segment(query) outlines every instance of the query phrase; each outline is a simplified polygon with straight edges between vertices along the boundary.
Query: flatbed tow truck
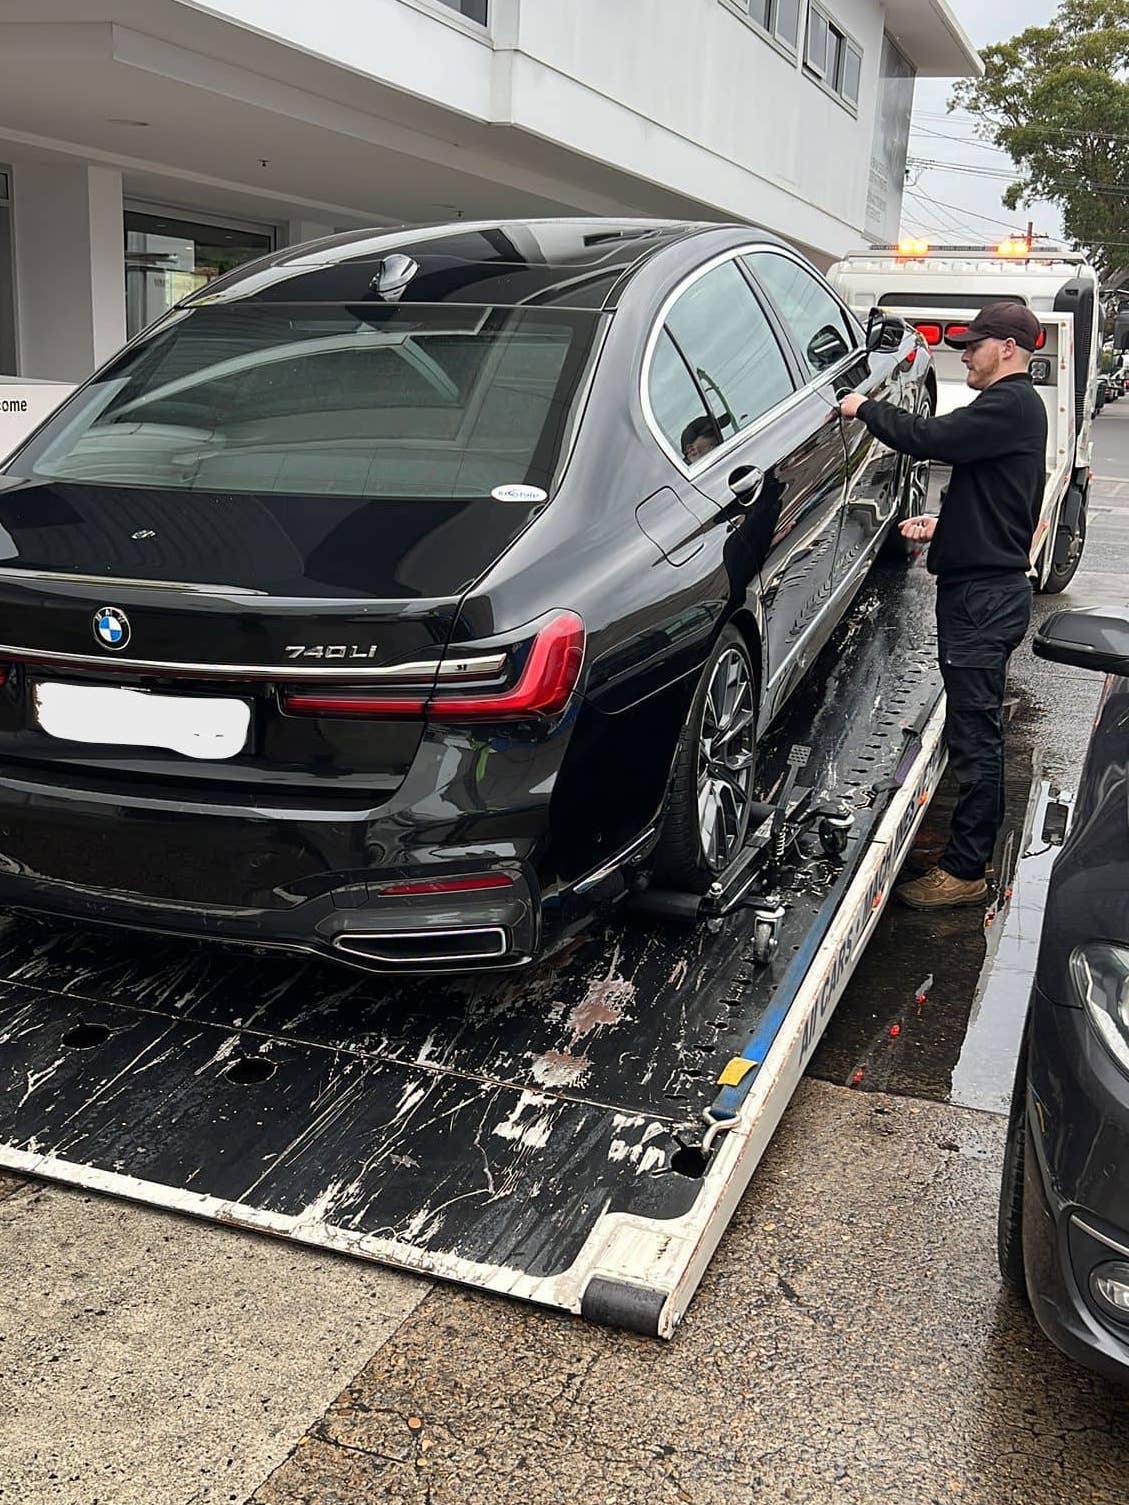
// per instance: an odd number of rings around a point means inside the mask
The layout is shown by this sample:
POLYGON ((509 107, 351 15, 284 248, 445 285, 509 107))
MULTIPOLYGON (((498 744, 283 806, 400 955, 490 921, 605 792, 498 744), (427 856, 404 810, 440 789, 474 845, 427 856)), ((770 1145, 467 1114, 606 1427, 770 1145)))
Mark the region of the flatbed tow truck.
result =
POLYGON ((611 1325, 668 1338, 677 1326, 881 914, 942 769, 943 696, 935 664, 932 585, 921 568, 879 567, 762 750, 757 828, 729 874, 704 897, 642 888, 535 971, 489 977, 378 979, 328 965, 145 936, 62 928, 12 916, 0 922, 0 1167, 538 1303, 611 1325))

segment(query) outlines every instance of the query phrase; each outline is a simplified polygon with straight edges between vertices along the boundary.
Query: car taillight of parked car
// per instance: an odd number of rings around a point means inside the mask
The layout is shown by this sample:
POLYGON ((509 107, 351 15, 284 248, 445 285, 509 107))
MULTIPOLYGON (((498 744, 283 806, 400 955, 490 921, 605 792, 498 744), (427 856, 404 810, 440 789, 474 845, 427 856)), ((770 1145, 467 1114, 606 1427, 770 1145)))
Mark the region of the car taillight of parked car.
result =
POLYGON ((449 652, 440 663, 432 690, 424 696, 410 681, 399 686, 388 680, 378 690, 282 689, 279 696, 282 710, 290 715, 373 718, 422 718, 434 721, 510 720, 553 716, 564 710, 579 681, 584 658, 586 633, 582 619, 572 611, 560 611, 532 625, 532 636, 520 638, 507 653, 491 645, 461 645, 457 657, 449 652), (506 670, 518 675, 512 684, 506 684, 506 670))

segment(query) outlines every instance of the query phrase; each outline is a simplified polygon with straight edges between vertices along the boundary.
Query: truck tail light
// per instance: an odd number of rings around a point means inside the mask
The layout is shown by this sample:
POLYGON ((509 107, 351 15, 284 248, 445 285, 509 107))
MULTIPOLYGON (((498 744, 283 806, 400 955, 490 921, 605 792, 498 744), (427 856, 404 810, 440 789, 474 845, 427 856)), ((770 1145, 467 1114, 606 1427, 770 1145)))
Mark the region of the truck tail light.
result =
POLYGON ((942 326, 935 322, 920 322, 914 326, 930 348, 940 346, 942 338, 942 326))
POLYGON ((461 649, 457 662, 448 654, 438 667, 434 688, 425 697, 406 683, 402 688, 390 682, 371 692, 359 688, 349 691, 286 689, 279 693, 283 712, 294 715, 372 718, 426 718, 433 721, 503 720, 555 715, 564 709, 578 683, 583 662, 586 636, 582 619, 572 611, 560 611, 535 626, 537 630, 506 653, 461 649), (458 662, 458 676, 444 674, 445 667, 458 662), (482 682, 475 684, 474 666, 482 665, 482 682), (506 669, 517 676, 511 685, 503 681, 506 669))

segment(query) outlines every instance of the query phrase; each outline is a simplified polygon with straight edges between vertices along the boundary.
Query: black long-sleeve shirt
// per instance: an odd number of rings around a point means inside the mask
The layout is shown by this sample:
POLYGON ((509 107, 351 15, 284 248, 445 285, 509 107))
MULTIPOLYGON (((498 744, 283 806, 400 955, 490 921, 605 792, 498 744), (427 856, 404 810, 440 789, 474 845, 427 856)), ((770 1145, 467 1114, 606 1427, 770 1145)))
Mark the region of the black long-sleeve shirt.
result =
POLYGON ((970 405, 938 418, 916 416, 891 404, 870 400, 861 405, 857 416, 875 436, 894 449, 918 459, 946 462, 954 468, 928 555, 928 571, 949 581, 1028 570, 1034 530, 1040 513, 1046 481, 1047 414, 1028 374, 1006 376, 981 393, 970 405))

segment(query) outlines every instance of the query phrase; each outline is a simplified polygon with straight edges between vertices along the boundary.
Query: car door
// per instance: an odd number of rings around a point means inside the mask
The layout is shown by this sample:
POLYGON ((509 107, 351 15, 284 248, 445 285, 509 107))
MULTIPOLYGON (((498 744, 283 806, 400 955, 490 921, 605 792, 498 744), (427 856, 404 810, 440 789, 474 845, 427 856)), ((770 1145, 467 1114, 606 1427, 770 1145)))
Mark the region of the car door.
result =
MULTIPOLYGON (((822 382, 829 399, 851 390, 879 400, 901 401, 897 354, 867 353, 862 328, 815 271, 784 251, 766 250, 750 253, 746 262, 781 317, 809 380, 822 382)), ((841 423, 847 454, 847 487, 832 581, 845 609, 850 597, 849 584, 862 578, 897 507, 900 464, 897 454, 872 436, 860 419, 841 423)))
POLYGON ((691 485, 728 519, 731 533, 725 556, 732 589, 752 608, 762 633, 765 718, 769 720, 781 698, 780 691, 830 593, 845 473, 845 453, 833 404, 810 389, 797 391, 797 368, 737 259, 731 258, 700 271, 681 291, 668 310, 648 379, 652 411, 691 485), (663 400, 678 380, 687 398, 681 409, 663 400))

